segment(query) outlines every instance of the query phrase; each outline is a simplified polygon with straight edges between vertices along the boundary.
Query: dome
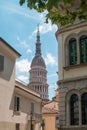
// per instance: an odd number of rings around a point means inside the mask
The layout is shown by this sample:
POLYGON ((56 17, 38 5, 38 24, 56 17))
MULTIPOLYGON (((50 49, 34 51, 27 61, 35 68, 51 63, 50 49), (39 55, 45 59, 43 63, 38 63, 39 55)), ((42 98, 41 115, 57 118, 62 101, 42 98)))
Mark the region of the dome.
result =
POLYGON ((36 55, 33 59, 31 63, 31 67, 38 66, 40 66, 46 68, 46 66, 44 60, 41 56, 41 55, 36 56, 38 55, 36 55))

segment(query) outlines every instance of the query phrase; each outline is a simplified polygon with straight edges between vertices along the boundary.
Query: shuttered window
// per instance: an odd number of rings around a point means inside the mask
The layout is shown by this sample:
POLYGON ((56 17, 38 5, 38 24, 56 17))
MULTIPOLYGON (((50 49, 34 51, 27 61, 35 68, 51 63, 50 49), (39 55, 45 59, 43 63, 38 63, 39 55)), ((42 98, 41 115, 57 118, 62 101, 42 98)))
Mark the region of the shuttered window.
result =
POLYGON ((4 69, 4 56, 0 55, 0 71, 3 71, 4 69))
POLYGON ((14 110, 16 111, 20 111, 20 97, 15 96, 14 103, 14 110))
POLYGON ((16 130, 20 130, 20 124, 18 123, 16 123, 16 130))
POLYGON ((34 104, 35 103, 31 102, 31 109, 32 115, 34 112, 34 104))

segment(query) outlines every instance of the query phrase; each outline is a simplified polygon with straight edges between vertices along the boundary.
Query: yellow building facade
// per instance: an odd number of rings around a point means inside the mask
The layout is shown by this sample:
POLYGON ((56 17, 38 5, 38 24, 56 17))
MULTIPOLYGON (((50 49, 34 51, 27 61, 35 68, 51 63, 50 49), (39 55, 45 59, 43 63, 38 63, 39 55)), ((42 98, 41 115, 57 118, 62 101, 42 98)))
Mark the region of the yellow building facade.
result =
POLYGON ((44 104, 42 108, 42 117, 43 123, 42 121, 43 125, 42 123, 43 127, 42 126, 43 130, 58 130, 58 91, 57 93, 58 89, 56 92, 57 95, 56 96, 52 98, 52 100, 45 103, 44 104))

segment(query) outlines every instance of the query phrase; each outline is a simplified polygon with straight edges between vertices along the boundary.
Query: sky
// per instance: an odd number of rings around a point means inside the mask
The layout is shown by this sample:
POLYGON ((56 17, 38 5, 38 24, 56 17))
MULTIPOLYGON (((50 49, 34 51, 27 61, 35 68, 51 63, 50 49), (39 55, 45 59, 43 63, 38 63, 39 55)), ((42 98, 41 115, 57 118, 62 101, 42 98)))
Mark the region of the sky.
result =
POLYGON ((55 35, 56 30, 57 32, 57 28, 54 24, 53 26, 49 20, 49 23, 47 25, 45 22, 45 12, 40 14, 41 13, 38 13, 34 10, 30 10, 25 3, 22 7, 21 5, 20 7, 19 0, 0 0, 0 37, 2 38, 8 43, 21 54, 21 57, 16 60, 16 78, 22 81, 27 84, 29 83, 29 75, 30 65, 32 60, 35 55, 36 43, 36 36, 38 25, 39 23, 40 37, 41 47, 42 57, 44 58, 46 65, 46 70, 48 71, 47 76, 47 82, 49 85, 49 96, 50 100, 54 95, 55 97, 55 91, 54 91, 57 87, 58 75, 57 77, 58 67, 58 44, 55 35))

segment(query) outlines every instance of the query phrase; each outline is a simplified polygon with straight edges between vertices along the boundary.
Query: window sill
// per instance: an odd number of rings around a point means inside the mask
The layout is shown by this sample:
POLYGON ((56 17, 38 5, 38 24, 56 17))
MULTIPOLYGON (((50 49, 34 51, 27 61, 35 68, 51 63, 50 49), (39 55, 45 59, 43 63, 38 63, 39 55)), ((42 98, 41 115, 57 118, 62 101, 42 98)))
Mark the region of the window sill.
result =
POLYGON ((19 111, 13 111, 13 114, 16 115, 20 115, 22 113, 19 111))
POLYGON ((87 125, 71 125, 67 126, 63 126, 66 128, 79 128, 77 129, 81 128, 79 129, 83 128, 87 128, 87 125))
POLYGON ((80 63, 82 64, 78 64, 69 66, 63 67, 66 71, 71 70, 69 69, 74 69, 83 67, 87 66, 87 63, 80 63))

